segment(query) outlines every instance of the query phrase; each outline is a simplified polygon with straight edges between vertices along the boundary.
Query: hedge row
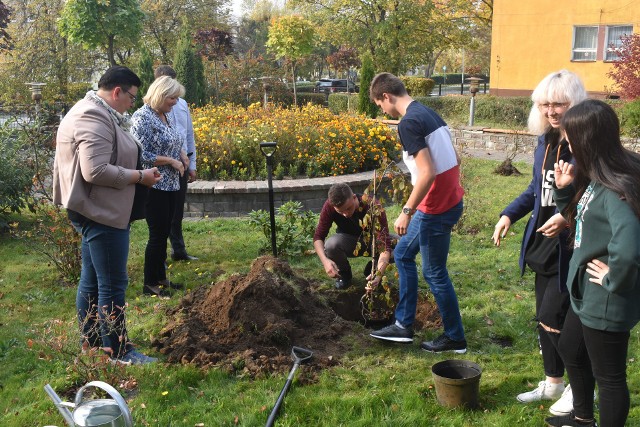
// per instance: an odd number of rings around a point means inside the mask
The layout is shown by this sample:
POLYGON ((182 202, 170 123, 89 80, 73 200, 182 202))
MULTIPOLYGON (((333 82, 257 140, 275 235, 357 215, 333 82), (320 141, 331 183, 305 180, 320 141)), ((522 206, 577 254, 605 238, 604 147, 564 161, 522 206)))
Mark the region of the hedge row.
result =
MULTIPOLYGON (((488 95, 477 95, 476 104, 475 120, 487 122, 506 127, 525 127, 531 106, 530 97, 496 97, 488 95)), ((467 123, 469 115, 470 100, 469 96, 457 96, 427 97, 414 96, 415 99, 439 113, 447 122, 456 123, 467 123)), ((330 94, 328 101, 329 109, 335 114, 347 112, 356 112, 358 107, 358 96, 341 94, 330 94)))

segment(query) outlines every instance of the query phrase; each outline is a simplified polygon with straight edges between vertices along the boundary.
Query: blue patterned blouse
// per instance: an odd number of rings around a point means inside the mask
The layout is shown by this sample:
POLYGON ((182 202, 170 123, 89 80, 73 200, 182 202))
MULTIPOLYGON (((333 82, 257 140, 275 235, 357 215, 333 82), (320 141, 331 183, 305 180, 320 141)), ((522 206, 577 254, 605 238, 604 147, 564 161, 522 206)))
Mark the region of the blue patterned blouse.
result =
MULTIPOLYGON (((169 114, 166 115, 168 125, 163 122, 155 111, 153 111, 146 103, 132 115, 132 122, 131 133, 142 143, 142 150, 141 161, 144 168, 152 168, 158 156, 164 156, 180 160, 180 154, 183 144, 182 137, 178 132, 172 120, 173 116, 169 114)), ((152 187, 156 189, 166 191, 178 191, 180 187, 179 179, 180 177, 178 170, 169 165, 162 165, 157 168, 162 177, 162 179, 152 187)))

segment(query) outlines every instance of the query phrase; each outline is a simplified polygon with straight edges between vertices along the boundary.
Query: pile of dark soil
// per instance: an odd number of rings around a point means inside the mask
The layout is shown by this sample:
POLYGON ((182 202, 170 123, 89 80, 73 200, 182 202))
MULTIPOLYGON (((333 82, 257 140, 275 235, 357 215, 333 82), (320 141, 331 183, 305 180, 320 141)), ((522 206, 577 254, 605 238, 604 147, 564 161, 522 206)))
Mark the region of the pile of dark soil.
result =
MULTIPOLYGON (((152 345, 167 356, 167 362, 220 367, 234 373, 255 376, 273 372, 288 372, 292 365, 291 346, 297 346, 311 350, 314 354, 306 371, 310 373, 322 368, 336 365, 345 352, 361 342, 370 339, 357 321, 360 312, 359 299, 362 293, 355 288, 349 292, 324 289, 311 283, 294 272, 286 262, 266 255, 255 260, 247 275, 234 275, 219 283, 198 288, 184 297, 180 304, 169 312, 169 322, 152 345)), ((428 301, 422 299, 417 315, 431 326, 437 326, 439 318, 436 308, 428 301)))

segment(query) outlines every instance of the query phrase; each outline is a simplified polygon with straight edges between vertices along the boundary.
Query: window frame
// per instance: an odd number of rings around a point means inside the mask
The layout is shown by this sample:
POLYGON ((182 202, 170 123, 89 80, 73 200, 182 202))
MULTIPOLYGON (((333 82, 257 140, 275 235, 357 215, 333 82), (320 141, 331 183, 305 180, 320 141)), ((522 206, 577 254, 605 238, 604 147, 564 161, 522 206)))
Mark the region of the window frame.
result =
POLYGON ((573 25, 573 35, 571 55, 571 62, 596 62, 598 59, 598 39, 599 25, 573 25), (595 36, 595 40, 594 44, 592 48, 576 48, 576 36, 579 29, 587 29, 585 28, 595 29, 596 33, 595 36), (592 57, 585 59, 581 59, 578 55, 588 53, 592 54, 592 57))
POLYGON ((629 29, 629 32, 624 33, 624 35, 633 35, 633 24, 628 24, 624 25, 609 25, 605 26, 605 33, 603 51, 603 62, 614 62, 618 60, 619 56, 615 50, 621 46, 621 40, 620 36, 615 42, 615 47, 611 49, 610 44, 611 44, 609 39, 610 35, 610 30, 613 28, 619 28, 624 27, 629 29), (610 54, 612 54, 610 58, 610 54))

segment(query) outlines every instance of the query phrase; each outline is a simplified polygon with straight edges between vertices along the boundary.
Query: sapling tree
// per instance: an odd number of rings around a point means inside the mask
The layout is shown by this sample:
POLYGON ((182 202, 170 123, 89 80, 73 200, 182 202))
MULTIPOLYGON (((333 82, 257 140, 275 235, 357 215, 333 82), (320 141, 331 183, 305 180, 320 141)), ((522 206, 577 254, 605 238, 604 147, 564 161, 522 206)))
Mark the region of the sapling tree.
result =
MULTIPOLYGON (((381 195, 383 191, 387 193, 388 199, 397 204, 404 204, 410 195, 412 188, 411 184, 407 182, 407 177, 395 162, 386 160, 379 170, 374 171, 373 179, 363 193, 362 202, 369 205, 369 210, 361 221, 360 225, 363 231, 362 240, 366 248, 370 248, 370 252, 365 251, 363 256, 370 256, 372 268, 365 290, 365 294, 361 297, 361 308, 364 319, 368 321, 384 320, 391 316, 395 307, 394 294, 394 288, 389 281, 387 275, 379 272, 376 264, 380 252, 385 250, 385 242, 378 240, 376 236, 383 237, 380 219, 385 210, 383 205, 384 199, 381 195)), ((362 248, 359 242, 354 251, 354 255, 361 253, 362 248)), ((385 272, 391 270, 389 265, 385 272)))

